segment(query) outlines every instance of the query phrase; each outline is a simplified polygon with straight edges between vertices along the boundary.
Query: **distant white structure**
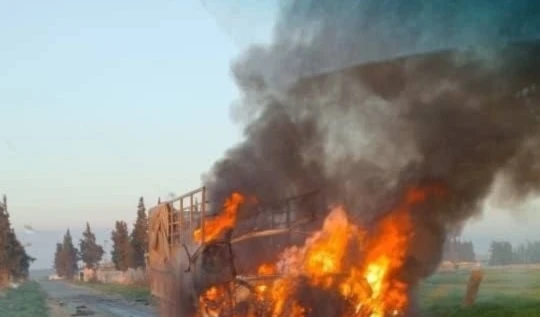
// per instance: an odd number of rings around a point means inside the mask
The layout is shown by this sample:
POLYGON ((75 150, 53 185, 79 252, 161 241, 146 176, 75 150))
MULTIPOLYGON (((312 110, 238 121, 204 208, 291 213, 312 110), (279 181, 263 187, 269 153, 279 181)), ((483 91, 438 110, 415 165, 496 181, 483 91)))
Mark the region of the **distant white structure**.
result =
POLYGON ((51 280, 60 280, 64 279, 56 274, 51 274, 53 275, 49 275, 48 279, 51 280))
POLYGON ((147 279, 146 273, 144 269, 140 268, 136 269, 131 268, 124 272, 122 271, 116 270, 114 263, 110 262, 105 262, 100 264, 98 268, 95 271, 90 269, 82 268, 79 271, 79 280, 87 282, 94 280, 103 283, 130 284, 141 284, 146 283, 147 279))

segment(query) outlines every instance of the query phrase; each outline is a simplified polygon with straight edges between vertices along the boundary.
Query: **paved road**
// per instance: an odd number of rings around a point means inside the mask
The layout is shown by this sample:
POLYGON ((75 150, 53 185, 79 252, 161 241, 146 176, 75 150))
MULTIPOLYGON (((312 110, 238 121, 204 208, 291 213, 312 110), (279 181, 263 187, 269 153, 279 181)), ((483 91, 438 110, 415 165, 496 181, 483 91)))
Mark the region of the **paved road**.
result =
POLYGON ((77 306, 86 306, 81 310, 89 310, 95 313, 90 316, 97 317, 158 317, 155 311, 152 307, 127 301, 118 296, 109 296, 97 291, 79 286, 73 285, 60 281, 40 281, 41 286, 55 304, 60 303, 62 309, 72 316, 77 310, 77 306))

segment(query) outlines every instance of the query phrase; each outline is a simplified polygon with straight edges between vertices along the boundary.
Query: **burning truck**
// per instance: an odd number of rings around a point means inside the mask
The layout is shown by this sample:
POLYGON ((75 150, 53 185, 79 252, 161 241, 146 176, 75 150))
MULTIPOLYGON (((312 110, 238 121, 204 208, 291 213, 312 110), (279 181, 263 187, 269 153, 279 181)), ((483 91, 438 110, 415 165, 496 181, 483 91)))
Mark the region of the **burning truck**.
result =
POLYGON ((256 78, 250 76, 246 96, 264 103, 246 130, 247 139, 217 163, 203 188, 158 205, 150 210, 149 261, 152 293, 160 299, 162 317, 294 316, 357 317, 418 316, 415 291, 420 281, 434 273, 439 263, 446 235, 479 212, 482 201, 499 188, 508 202, 534 194, 539 184, 540 114, 540 41, 506 43, 484 50, 450 50, 411 55, 352 67, 303 79, 278 97, 269 97, 256 78), (363 138, 338 133, 344 130, 354 134, 362 127, 363 138))

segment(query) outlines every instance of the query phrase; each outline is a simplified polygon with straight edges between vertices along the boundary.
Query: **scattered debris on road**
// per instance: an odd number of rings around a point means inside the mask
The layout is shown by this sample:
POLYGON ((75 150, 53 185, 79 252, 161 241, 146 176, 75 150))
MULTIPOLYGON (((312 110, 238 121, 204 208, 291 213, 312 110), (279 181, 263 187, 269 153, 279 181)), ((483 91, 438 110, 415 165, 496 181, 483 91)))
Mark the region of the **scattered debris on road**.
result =
POLYGON ((95 312, 87 307, 86 305, 78 305, 80 306, 76 306, 76 313, 70 315, 73 316, 90 316, 95 315, 95 312))
POLYGON ((52 317, 90 316, 97 317, 154 317, 158 315, 152 306, 144 302, 144 299, 133 301, 129 301, 121 297, 117 297, 102 293, 96 290, 74 285, 60 281, 41 281, 42 288, 48 295, 52 303, 55 308, 56 314, 52 313, 52 317))

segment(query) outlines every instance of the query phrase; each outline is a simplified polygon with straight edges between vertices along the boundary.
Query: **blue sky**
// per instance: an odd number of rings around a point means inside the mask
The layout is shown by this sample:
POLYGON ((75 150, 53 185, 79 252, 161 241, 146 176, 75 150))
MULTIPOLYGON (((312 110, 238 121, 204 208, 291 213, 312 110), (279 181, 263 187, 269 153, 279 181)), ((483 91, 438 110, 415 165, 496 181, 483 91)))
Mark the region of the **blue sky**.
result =
MULTIPOLYGON (((148 205, 171 192, 178 194, 201 186, 200 177, 227 148, 241 139, 241 129, 230 121, 229 106, 238 93, 230 74, 230 62, 248 43, 266 41, 278 1, 267 1, 264 6, 252 0, 234 1, 243 5, 225 6, 218 0, 208 1, 205 8, 200 0, 152 1, 103 0, 87 1, 0 1, 0 192, 8 195, 14 225, 19 228, 28 223, 39 231, 23 239, 41 243, 39 249, 29 250, 39 257, 53 252, 55 239, 59 240, 66 227, 83 227, 87 220, 96 228, 110 228, 116 220, 133 221, 139 196, 145 196, 148 205)), ((523 238, 535 235, 535 221, 516 222, 506 213, 491 211, 477 227, 470 227, 468 236, 501 233, 504 226, 512 221, 523 238)), ((99 239, 106 239, 109 231, 100 229, 99 239)), ((42 260, 38 266, 48 266, 48 259, 42 260)))
MULTIPOLYGON (((30 224, 43 228, 62 228, 89 220, 97 226, 109 225, 115 219, 130 219, 135 209, 138 196, 144 195, 150 205, 160 196, 187 191, 200 185, 200 176, 225 149, 240 139, 240 128, 230 123, 228 106, 238 94, 229 72, 229 64, 241 48, 222 27, 230 25, 236 33, 238 29, 231 15, 220 15, 219 24, 198 0, 166 1, 3 1, 0 5, 0 166, 0 190, 8 195, 15 225, 30 224)), ((220 9, 211 2, 206 9, 220 9)), ((251 35, 263 34, 252 30, 251 35)))

